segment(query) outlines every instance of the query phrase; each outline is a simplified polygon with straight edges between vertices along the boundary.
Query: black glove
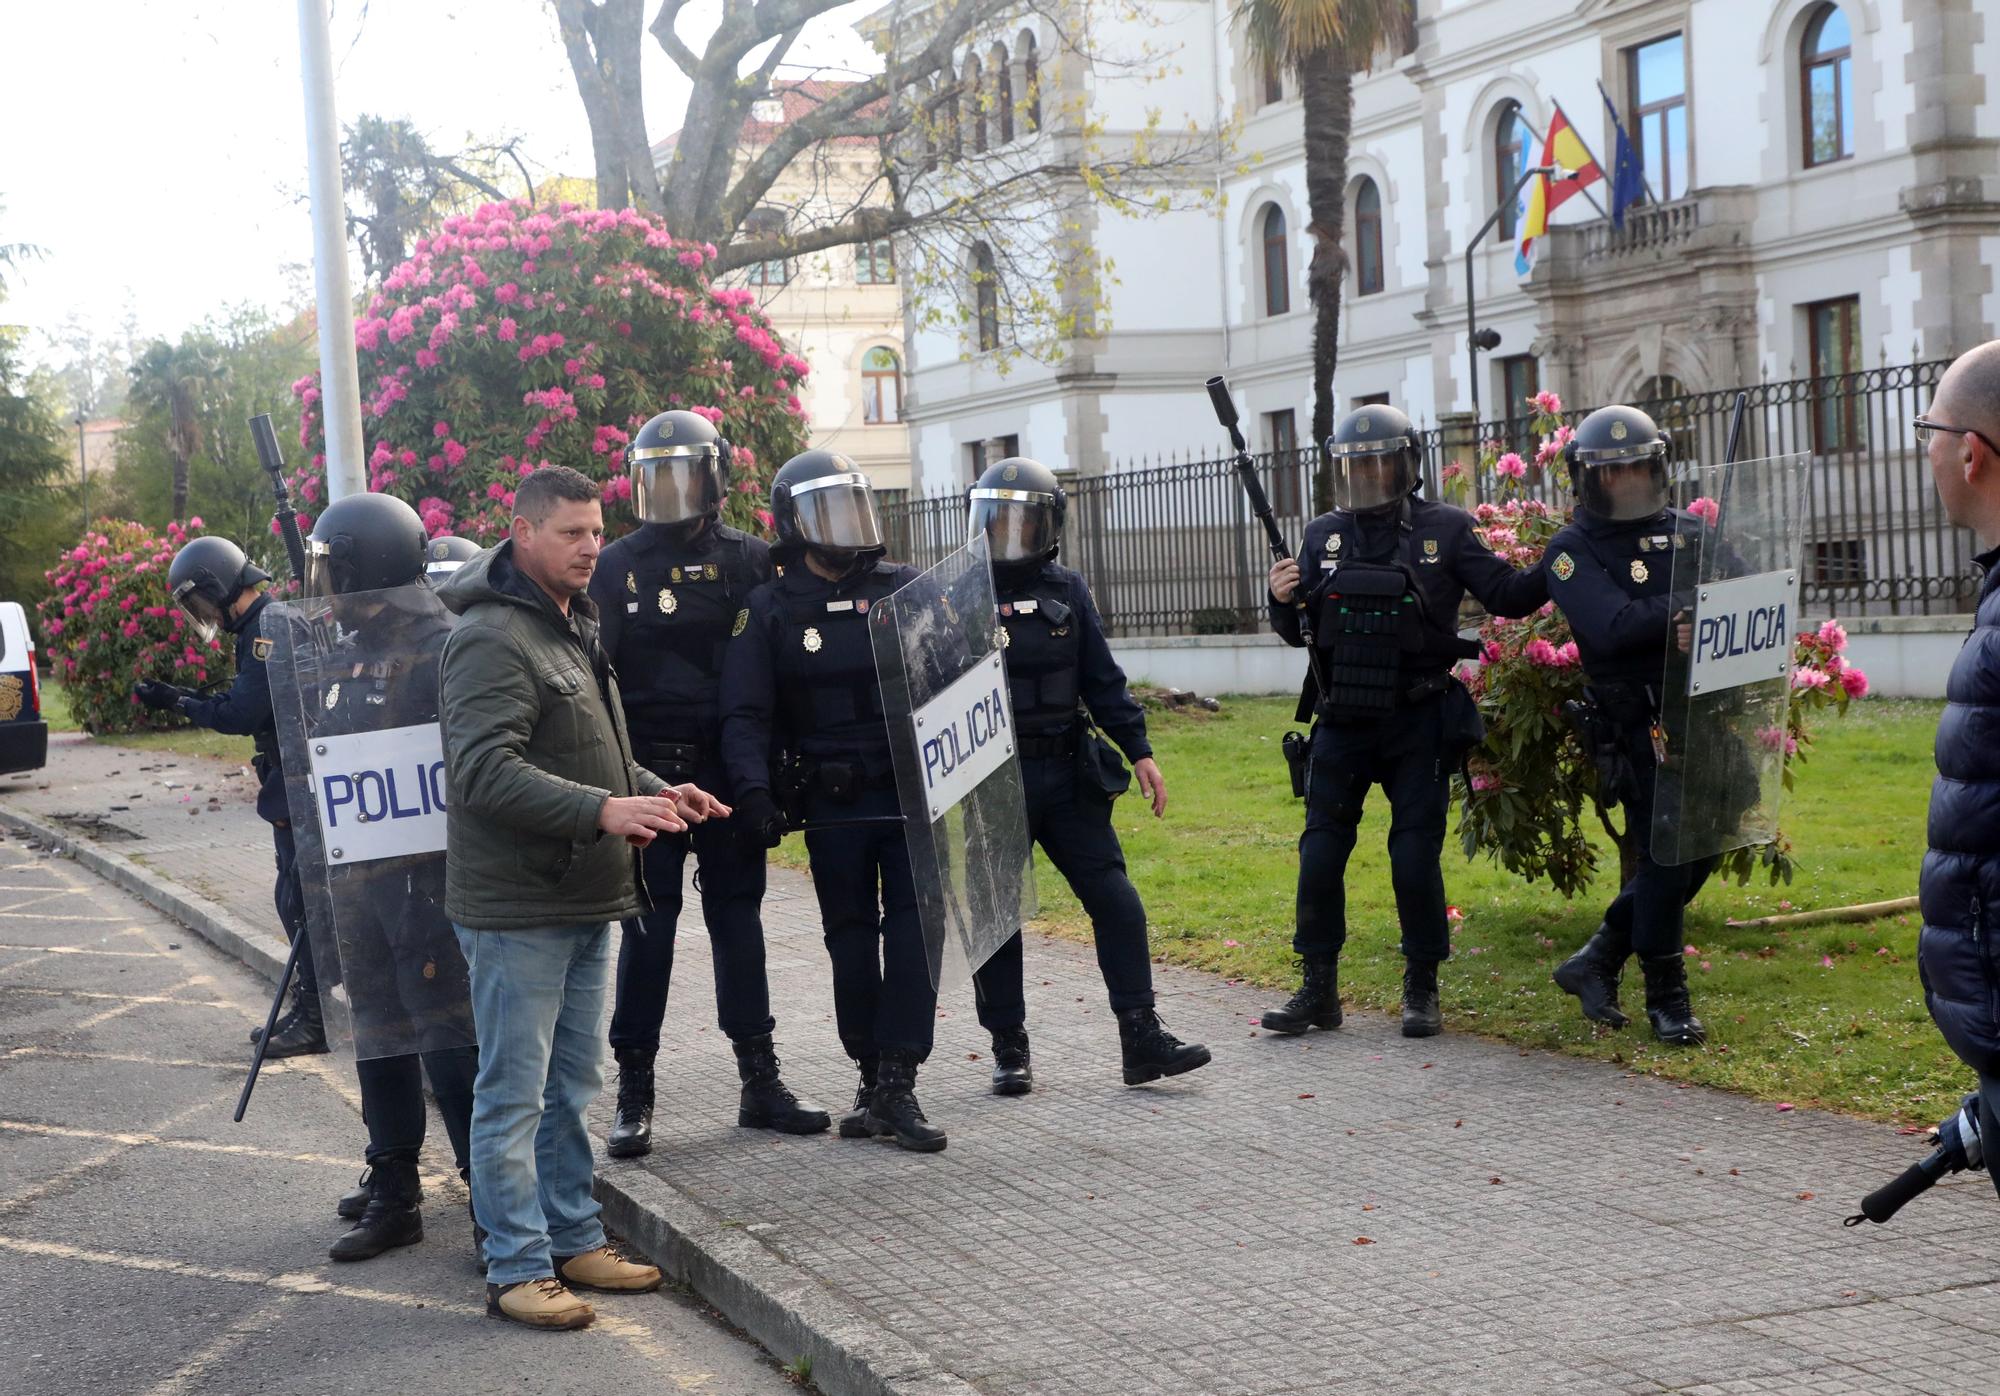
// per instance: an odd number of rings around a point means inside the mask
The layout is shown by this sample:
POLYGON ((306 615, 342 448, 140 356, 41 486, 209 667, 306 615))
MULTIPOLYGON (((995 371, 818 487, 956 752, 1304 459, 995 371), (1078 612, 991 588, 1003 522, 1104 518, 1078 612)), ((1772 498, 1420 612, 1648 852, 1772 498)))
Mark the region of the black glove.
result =
POLYGON ((154 710, 170 709, 179 710, 182 700, 192 695, 188 690, 159 681, 147 680, 140 683, 134 688, 134 694, 144 706, 154 710))
POLYGON ((743 794, 735 803, 731 819, 743 838, 769 848, 777 848, 787 830, 786 821, 770 792, 765 789, 754 789, 743 794))

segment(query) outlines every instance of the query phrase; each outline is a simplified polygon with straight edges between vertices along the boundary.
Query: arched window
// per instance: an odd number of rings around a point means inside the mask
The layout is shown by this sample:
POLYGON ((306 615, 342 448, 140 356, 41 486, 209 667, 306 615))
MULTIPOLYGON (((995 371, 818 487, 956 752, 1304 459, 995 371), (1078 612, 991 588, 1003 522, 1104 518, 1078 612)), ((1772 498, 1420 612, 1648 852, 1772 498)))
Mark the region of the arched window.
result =
POLYGON ((1032 32, 1024 29, 1017 37, 1015 46, 1016 60, 1020 64, 1023 107, 1022 114, 1026 131, 1031 133, 1041 130, 1041 114, 1040 91, 1035 39, 1032 32))
POLYGON ((1282 210, 1276 203, 1267 205, 1259 223, 1261 233, 1264 310, 1265 316, 1279 316, 1289 312, 1289 283, 1286 221, 1282 210))
POLYGON ((991 73, 992 103, 991 122, 994 129, 994 144, 1007 145, 1014 139, 1015 131, 1011 77, 1007 52, 1003 45, 996 42, 991 48, 987 57, 987 66, 991 73))
POLYGON ((1805 29, 1801 53, 1803 141, 1806 166, 1811 167, 1841 160, 1853 155, 1852 58, 1851 34, 1848 20, 1838 5, 1822 5, 1805 29))
POLYGON ((864 422, 870 424, 893 424, 901 421, 902 398, 900 376, 900 362, 896 354, 888 348, 876 347, 867 351, 862 362, 862 398, 864 422))
POLYGON ((1518 231, 1518 201, 1509 197, 1516 181, 1527 165, 1530 137, 1518 102, 1508 101, 1501 108, 1494 130, 1493 164, 1495 185, 1494 198, 1503 204, 1497 232, 1504 241, 1514 241, 1518 231))
POLYGON ((988 149, 988 135, 986 115, 982 99, 981 81, 982 75, 980 62, 976 55, 968 53, 962 69, 961 96, 962 118, 972 153, 982 153, 988 149))
POLYGON ((998 349, 1000 342, 1000 325, 996 266, 991 248, 983 242, 974 245, 972 260, 972 277, 976 316, 977 347, 983 352, 998 349))
POLYGON ((1357 277, 1357 294, 1364 296, 1384 290, 1385 278, 1383 257, 1381 200, 1378 186, 1372 178, 1362 177, 1356 188, 1354 203, 1354 254, 1357 277))
MULTIPOLYGON (((757 208, 745 217, 742 227, 743 232, 749 240, 759 240, 782 235, 786 229, 786 219, 783 211, 773 208, 757 208)), ((791 270, 789 258, 780 257, 749 264, 746 269, 746 279, 750 285, 783 286, 789 283, 791 270)))

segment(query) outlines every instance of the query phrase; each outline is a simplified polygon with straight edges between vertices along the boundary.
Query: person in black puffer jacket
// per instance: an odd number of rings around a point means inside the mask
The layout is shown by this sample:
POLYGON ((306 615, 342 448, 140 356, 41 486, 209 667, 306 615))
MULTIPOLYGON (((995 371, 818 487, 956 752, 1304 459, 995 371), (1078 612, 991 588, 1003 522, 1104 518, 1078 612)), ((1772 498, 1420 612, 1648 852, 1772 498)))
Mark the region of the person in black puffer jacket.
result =
POLYGON ((1994 944, 2000 907, 2000 356, 2000 341, 1989 342, 1961 357, 1946 371, 1927 414, 1917 424, 1944 510, 1955 524, 1973 529, 1986 549, 1976 559, 1983 572, 1974 625, 1951 671, 1935 746, 1937 771, 1928 813, 1928 851, 1922 865, 1919 969, 1928 1009, 1950 1047, 1979 1077, 1986 1138, 2000 1138, 2000 947, 1994 944))

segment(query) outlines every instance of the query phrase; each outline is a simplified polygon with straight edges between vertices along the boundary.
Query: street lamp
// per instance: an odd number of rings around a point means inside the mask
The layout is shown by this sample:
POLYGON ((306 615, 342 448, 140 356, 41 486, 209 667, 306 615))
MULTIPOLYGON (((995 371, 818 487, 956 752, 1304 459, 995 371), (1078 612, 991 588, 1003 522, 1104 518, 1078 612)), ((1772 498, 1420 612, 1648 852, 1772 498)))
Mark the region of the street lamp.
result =
POLYGON ((1564 174, 1558 166, 1544 165, 1527 169, 1518 177, 1502 202, 1488 217, 1468 244, 1465 255, 1468 343, 1468 360, 1472 414, 1476 432, 1479 418, 1478 352, 1482 349, 1490 351, 1498 346, 1501 337, 1490 328, 1482 331, 1477 327, 1473 272, 1473 256, 1478 245, 1497 223, 1506 209, 1515 206, 1520 191, 1531 178, 1564 174))
POLYGON ((89 530, 89 518, 87 464, 84 428, 88 418, 80 405, 72 419, 77 429, 83 532, 87 534, 89 530))

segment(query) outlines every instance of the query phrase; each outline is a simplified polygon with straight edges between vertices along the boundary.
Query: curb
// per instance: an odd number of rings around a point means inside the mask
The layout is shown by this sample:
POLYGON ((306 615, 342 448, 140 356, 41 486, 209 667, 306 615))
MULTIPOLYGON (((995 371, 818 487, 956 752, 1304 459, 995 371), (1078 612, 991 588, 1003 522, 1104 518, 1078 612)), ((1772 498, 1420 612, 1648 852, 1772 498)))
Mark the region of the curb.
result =
MULTIPOLYGON (((755 1236, 730 1225, 639 1164, 598 1169, 594 1186, 610 1229, 631 1240, 673 1280, 687 1286, 780 1361, 809 1357, 812 1387, 827 1396, 977 1396, 977 1388, 939 1367, 928 1355, 780 1257, 755 1236)), ((163 876, 48 821, 22 813, 0 802, 0 824, 38 840, 169 916, 274 985, 285 963, 268 944, 273 939, 208 899, 175 886, 163 876)))

